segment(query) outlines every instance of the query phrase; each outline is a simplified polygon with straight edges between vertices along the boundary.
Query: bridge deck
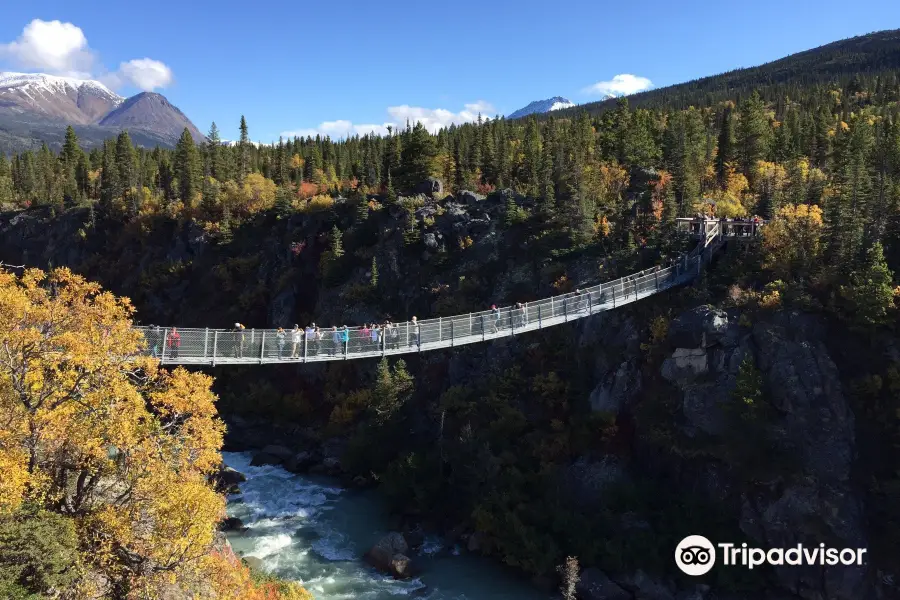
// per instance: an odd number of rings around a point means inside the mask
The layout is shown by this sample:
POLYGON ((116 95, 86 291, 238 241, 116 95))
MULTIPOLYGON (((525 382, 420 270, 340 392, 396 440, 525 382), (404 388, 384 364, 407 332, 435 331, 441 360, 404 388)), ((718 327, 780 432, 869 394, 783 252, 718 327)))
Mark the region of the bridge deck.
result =
POLYGON ((385 335, 384 328, 375 336, 359 327, 347 328, 344 340, 342 330, 322 329, 322 339, 309 338, 302 330, 295 345, 291 330, 280 334, 274 329, 237 331, 233 330, 139 327, 147 340, 146 353, 160 359, 163 364, 209 365, 242 364, 306 363, 391 356, 454 347, 517 335, 558 325, 629 304, 694 279, 700 272, 704 261, 724 243, 718 221, 701 221, 703 236, 695 249, 676 264, 665 268, 657 267, 575 292, 498 310, 396 324, 391 335, 385 335))

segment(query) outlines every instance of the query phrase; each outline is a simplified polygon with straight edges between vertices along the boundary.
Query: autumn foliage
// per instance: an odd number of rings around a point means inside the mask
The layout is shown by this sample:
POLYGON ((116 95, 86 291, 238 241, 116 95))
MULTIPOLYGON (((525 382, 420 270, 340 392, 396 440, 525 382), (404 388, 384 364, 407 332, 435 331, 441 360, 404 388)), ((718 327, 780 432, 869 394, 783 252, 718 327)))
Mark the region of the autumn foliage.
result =
POLYGON ((214 490, 209 477, 219 467, 224 425, 217 416, 210 376, 178 369, 171 373, 159 368, 157 361, 137 355, 144 339, 131 326, 132 305, 63 268, 49 274, 31 268, 19 276, 0 269, 0 501, 0 515, 11 515, 37 505, 75 522, 80 552, 78 564, 70 567, 82 574, 71 590, 55 590, 62 598, 154 598, 173 586, 204 597, 238 597, 216 592, 214 573, 221 571, 221 562, 212 555, 217 525, 224 513, 224 498, 214 490))

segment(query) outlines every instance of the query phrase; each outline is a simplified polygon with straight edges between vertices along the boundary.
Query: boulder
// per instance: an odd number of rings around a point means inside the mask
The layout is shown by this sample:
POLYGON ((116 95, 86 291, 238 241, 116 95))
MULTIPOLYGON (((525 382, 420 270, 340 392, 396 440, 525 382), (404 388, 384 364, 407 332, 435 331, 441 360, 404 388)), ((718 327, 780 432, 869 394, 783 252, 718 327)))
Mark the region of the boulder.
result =
POLYGON ((264 571, 264 564, 261 558, 251 556, 241 558, 243 561, 251 571, 258 572, 260 573, 264 571))
POLYGON ((314 457, 310 452, 304 451, 291 456, 291 458, 284 462, 284 468, 293 473, 302 473, 309 469, 315 461, 314 457))
POLYGON ((438 248, 438 244, 437 239, 434 233, 430 232, 424 234, 423 239, 425 246, 430 249, 435 250, 438 248))
POLYGON ((407 555, 409 547, 403 535, 397 532, 392 532, 383 537, 365 554, 364 559, 375 568, 391 575, 397 579, 405 579, 412 576, 414 570, 411 559, 407 555))
POLYGON ((437 211, 437 207, 433 204, 428 204, 428 205, 421 207, 415 211, 415 215, 417 219, 423 221, 427 218, 432 218, 436 216, 437 211))
POLYGON ((220 531, 244 531, 247 529, 239 518, 235 517, 227 517, 220 523, 219 528, 220 531))
POLYGON ((439 179, 431 177, 420 183, 416 186, 414 191, 417 193, 425 194, 430 196, 443 194, 444 189, 443 182, 439 179))
POLYGON ((341 460, 334 456, 330 456, 325 458, 322 462, 322 464, 329 473, 336 474, 342 471, 341 460))
POLYGON ((590 567, 583 570, 575 589, 582 600, 632 600, 632 595, 617 584, 609 579, 605 573, 594 567, 590 567))
POLYGON ((275 445, 268 445, 254 455, 251 461, 251 466, 270 465, 281 465, 293 458, 294 454, 291 450, 283 446, 275 445))
POLYGON ((471 206, 483 201, 486 197, 484 196, 468 190, 461 190, 457 195, 457 201, 471 206))
POLYGON ((217 476, 218 480, 224 484, 229 485, 234 485, 246 482, 246 476, 231 467, 223 466, 220 470, 217 476))
POLYGON ((469 535, 466 545, 467 550, 472 553, 478 552, 481 547, 481 542, 479 534, 477 532, 469 535))
POLYGON ((668 338, 670 344, 677 348, 705 348, 715 344, 724 338, 728 331, 729 321, 728 314, 724 311, 708 305, 703 305, 682 314, 670 323, 668 338))

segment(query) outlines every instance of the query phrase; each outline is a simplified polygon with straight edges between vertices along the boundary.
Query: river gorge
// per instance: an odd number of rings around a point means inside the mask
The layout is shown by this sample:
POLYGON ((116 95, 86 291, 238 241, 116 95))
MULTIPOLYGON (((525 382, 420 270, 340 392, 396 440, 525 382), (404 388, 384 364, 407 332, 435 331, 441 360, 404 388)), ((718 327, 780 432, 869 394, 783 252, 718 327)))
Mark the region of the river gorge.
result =
POLYGON ((542 600, 549 597, 488 559, 471 555, 458 545, 446 547, 440 537, 428 536, 412 557, 422 573, 416 578, 400 581, 378 573, 363 562, 362 555, 389 531, 389 519, 376 490, 345 489, 329 478, 293 474, 278 466, 250 466, 252 454, 224 452, 224 463, 245 475, 248 480, 240 485, 241 493, 229 496, 228 515, 241 519, 247 530, 230 532, 228 538, 235 552, 262 567, 267 572, 302 583, 319 600, 357 599, 362 600, 385 600, 401 597, 415 597, 430 600, 542 600))

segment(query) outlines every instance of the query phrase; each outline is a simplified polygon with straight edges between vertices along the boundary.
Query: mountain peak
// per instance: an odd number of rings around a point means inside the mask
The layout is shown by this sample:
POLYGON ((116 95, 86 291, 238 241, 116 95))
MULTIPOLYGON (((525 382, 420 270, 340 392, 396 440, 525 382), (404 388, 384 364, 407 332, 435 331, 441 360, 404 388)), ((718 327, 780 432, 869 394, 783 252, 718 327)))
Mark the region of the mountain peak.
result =
POLYGON ((113 126, 127 129, 132 128, 139 128, 150 131, 162 136, 178 139, 185 127, 189 130, 193 138, 199 142, 205 138, 182 111, 175 106, 163 95, 155 92, 142 92, 125 100, 121 105, 109 113, 98 123, 102 126, 113 126))
POLYGON ((93 80, 57 76, 39 73, 0 72, 0 100, 7 111, 16 114, 36 114, 50 119, 62 121, 71 124, 87 124, 95 122, 124 101, 122 97, 113 92, 100 82, 93 80))
POLYGON ((6 89, 17 88, 21 90, 28 90, 52 92, 64 92, 67 88, 81 91, 85 90, 100 93, 116 99, 120 102, 125 99, 113 92, 100 82, 95 80, 57 76, 41 73, 0 72, 0 89, 6 89))
POLYGON ((576 105, 564 97, 559 96, 555 96, 548 99, 535 101, 520 109, 510 114, 507 118, 512 119, 521 118, 533 114, 541 114, 562 109, 574 107, 576 105))

